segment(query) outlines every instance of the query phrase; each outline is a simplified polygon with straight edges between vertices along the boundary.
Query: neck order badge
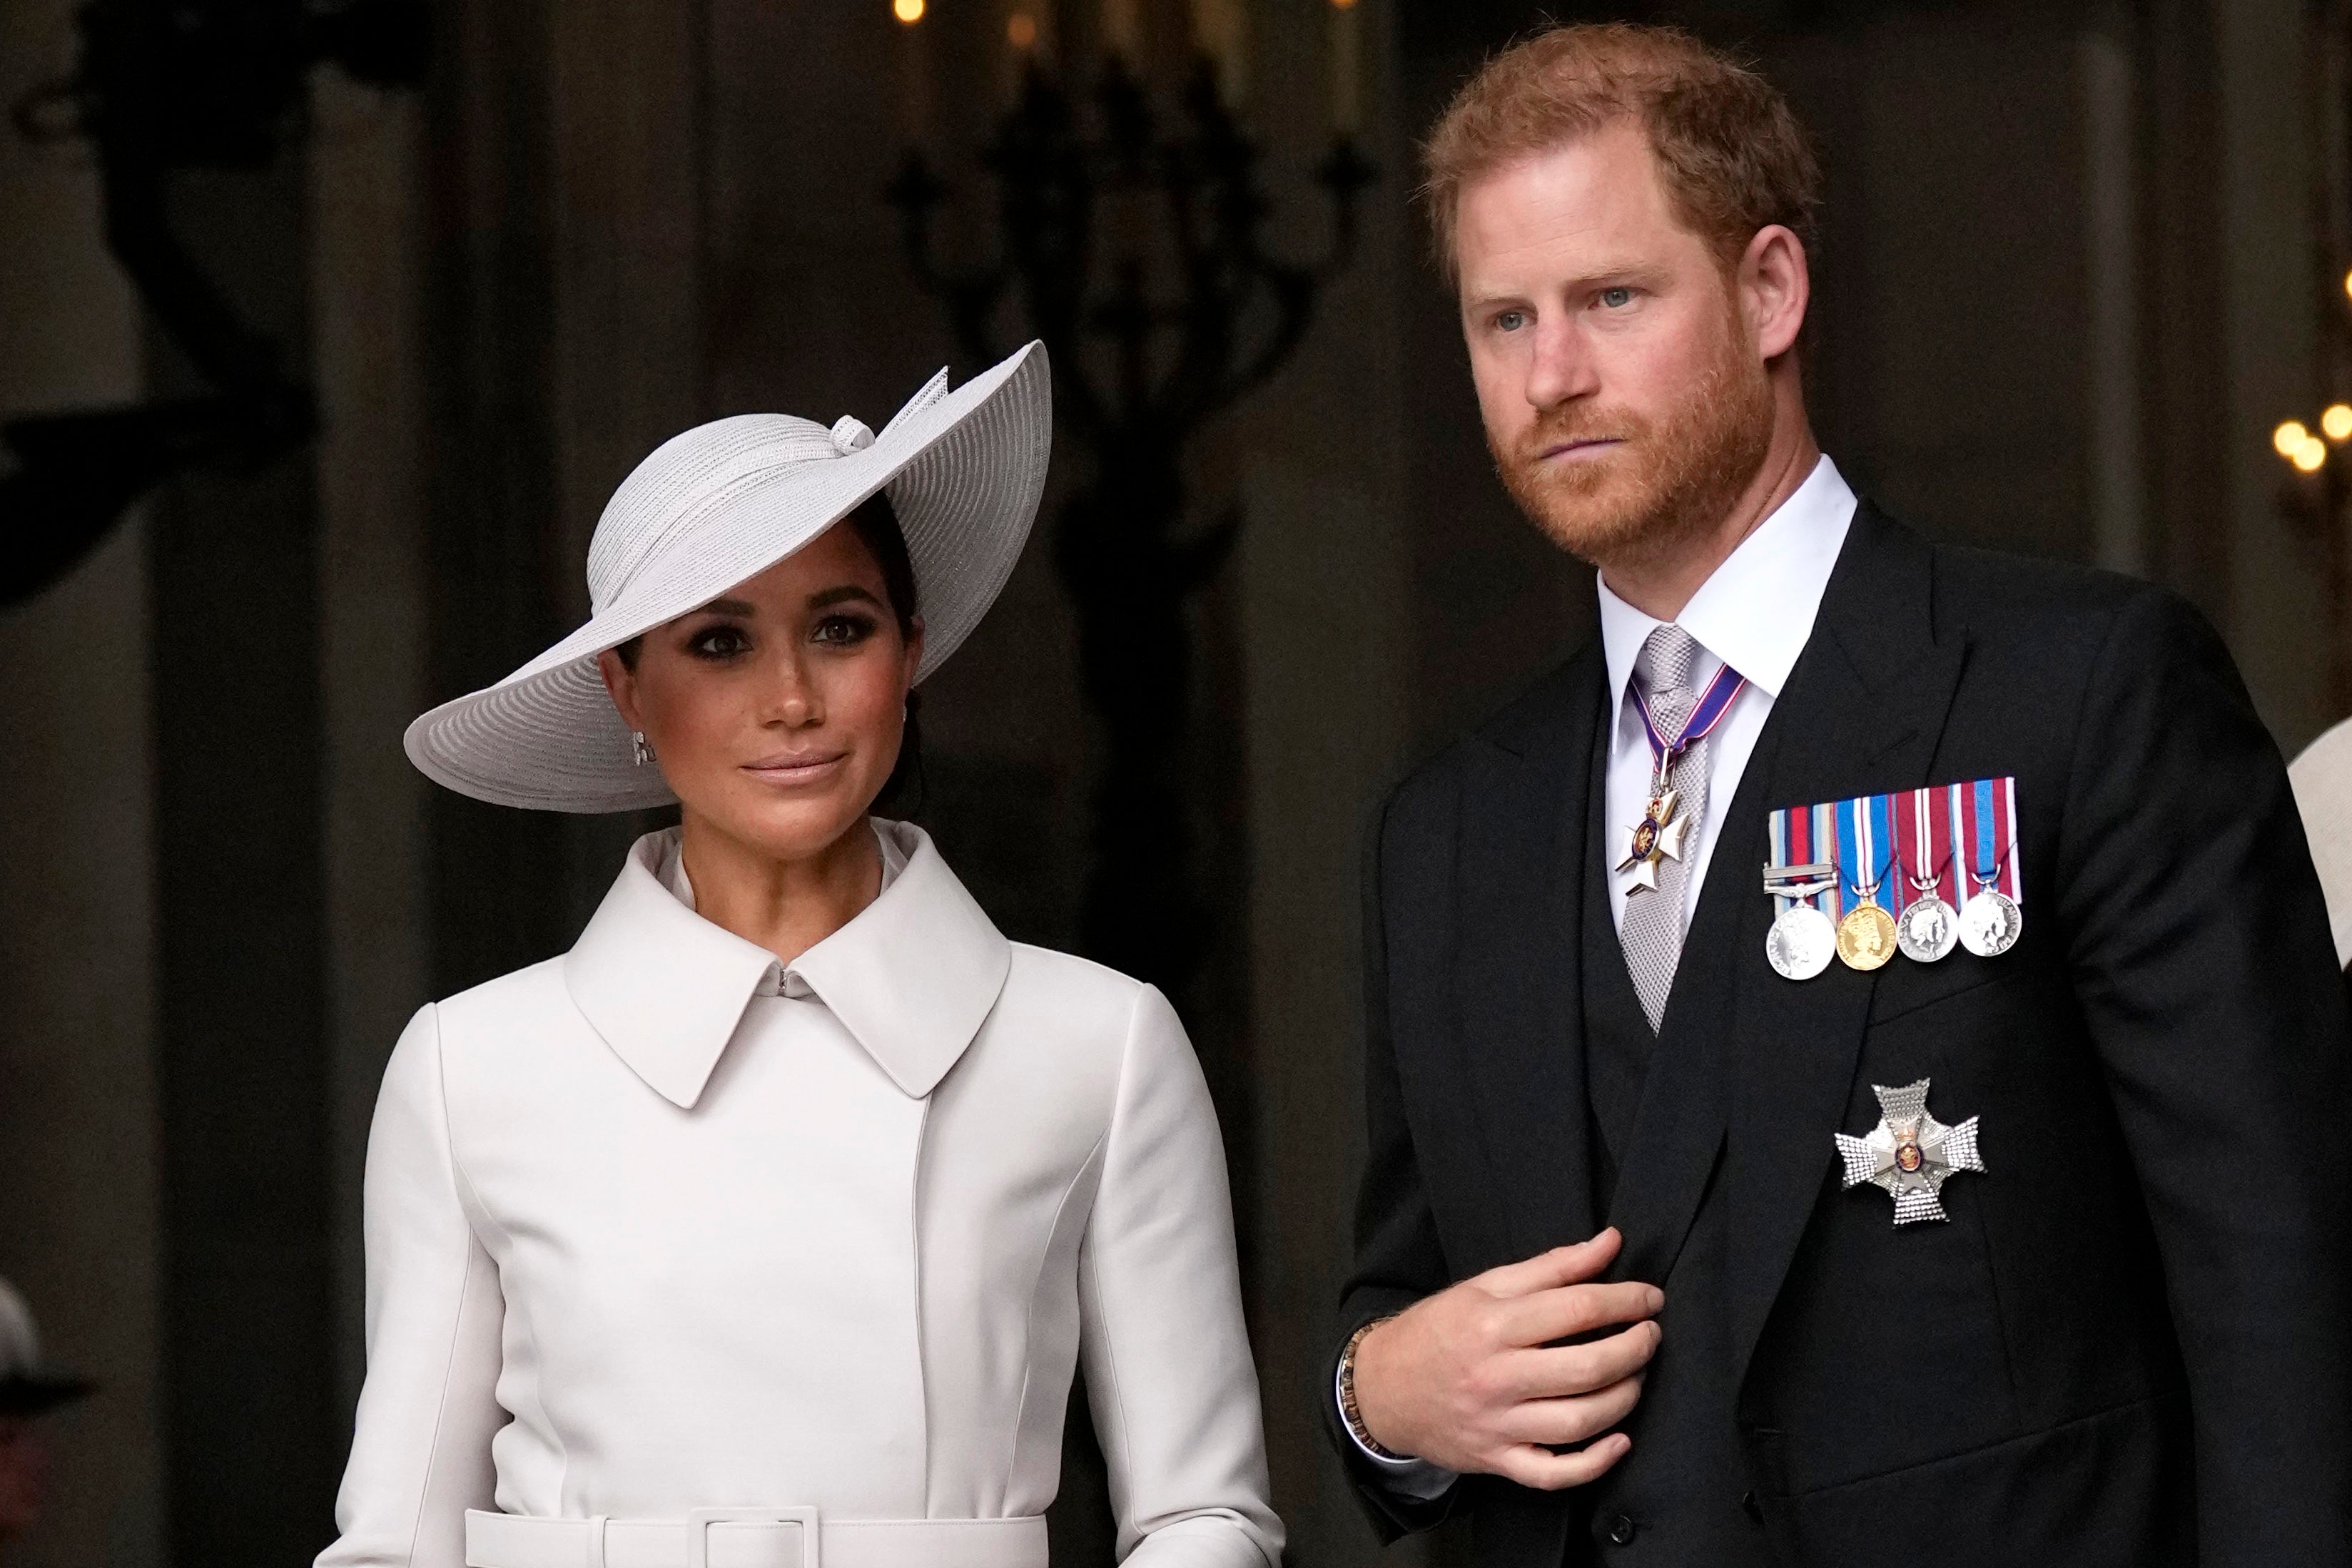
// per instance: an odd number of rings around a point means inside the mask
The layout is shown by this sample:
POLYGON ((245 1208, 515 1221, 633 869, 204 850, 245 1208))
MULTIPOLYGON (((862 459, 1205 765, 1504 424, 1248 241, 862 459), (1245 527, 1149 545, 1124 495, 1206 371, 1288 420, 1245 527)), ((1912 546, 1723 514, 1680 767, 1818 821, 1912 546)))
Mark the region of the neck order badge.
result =
POLYGON ((1960 946, 1979 957, 1995 957, 2013 948, 2022 931, 2022 887, 2017 851, 2014 778, 1997 778, 1775 810, 1769 821, 1772 862, 1764 869, 1764 889, 1779 908, 1767 939, 1767 959, 1788 979, 1807 979, 1823 971, 1832 952, 1855 969, 1875 969, 1899 953, 1917 962, 1938 962, 1960 946), (1912 896, 1896 917, 1879 896, 1882 887, 1907 883, 1912 896))
POLYGON ((1690 821, 1678 813, 1678 795, 1668 783, 1675 761, 1719 724, 1747 684, 1745 679, 1727 664, 1717 674, 1672 739, 1663 736, 1637 681, 1630 686, 1654 758, 1653 782, 1643 818, 1629 829, 1616 870, 1633 872, 1632 888, 1656 891, 1659 863, 1665 859, 1681 860, 1690 821))

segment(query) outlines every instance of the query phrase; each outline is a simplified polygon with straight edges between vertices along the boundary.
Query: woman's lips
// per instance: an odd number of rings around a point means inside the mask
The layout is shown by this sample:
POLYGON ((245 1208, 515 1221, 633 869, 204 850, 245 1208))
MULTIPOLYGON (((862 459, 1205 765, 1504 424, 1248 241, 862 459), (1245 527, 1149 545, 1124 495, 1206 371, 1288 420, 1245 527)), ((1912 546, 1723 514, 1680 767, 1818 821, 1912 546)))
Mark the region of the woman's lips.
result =
POLYGON ((766 782, 787 785, 803 783, 829 777, 845 758, 846 752, 836 751, 824 753, 779 754, 743 765, 745 771, 766 782))

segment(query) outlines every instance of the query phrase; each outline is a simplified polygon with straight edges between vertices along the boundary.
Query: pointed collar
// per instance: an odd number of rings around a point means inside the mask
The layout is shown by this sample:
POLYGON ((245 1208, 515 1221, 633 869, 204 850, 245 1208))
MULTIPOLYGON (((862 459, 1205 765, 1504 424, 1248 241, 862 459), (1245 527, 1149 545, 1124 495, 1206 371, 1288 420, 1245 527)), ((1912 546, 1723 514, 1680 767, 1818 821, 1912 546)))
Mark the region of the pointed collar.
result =
POLYGON ((583 1013, 617 1055, 652 1088, 682 1108, 692 1109, 754 995, 812 991, 905 1093, 926 1096, 953 1065, 992 1009, 1010 969, 1010 946, 947 866, 926 833, 912 824, 876 822, 889 862, 900 866, 867 908, 786 967, 771 952, 702 918, 663 879, 676 859, 677 829, 645 836, 633 846, 614 883, 563 964, 565 985, 583 1013))
MULTIPOLYGON (((1805 645, 1857 506, 1857 497, 1825 455, 1798 488, 1736 548, 1685 604, 1676 621, 1709 656, 1694 664, 1693 681, 1703 685, 1726 663, 1776 700, 1805 645)), ((1625 686, 1647 637, 1661 622, 1622 600, 1596 576, 1612 715, 1625 712, 1625 686)))

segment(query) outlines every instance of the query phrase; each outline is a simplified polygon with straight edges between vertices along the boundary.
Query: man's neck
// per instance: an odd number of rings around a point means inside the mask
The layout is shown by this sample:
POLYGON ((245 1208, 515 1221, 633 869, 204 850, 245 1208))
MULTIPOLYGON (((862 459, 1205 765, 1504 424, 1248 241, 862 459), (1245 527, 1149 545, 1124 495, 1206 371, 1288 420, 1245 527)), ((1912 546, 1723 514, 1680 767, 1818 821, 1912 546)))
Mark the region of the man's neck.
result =
POLYGON ((1657 621, 1673 622, 1695 594, 1750 534, 1793 496, 1818 465, 1822 454, 1806 420, 1784 423, 1787 438, 1777 435, 1755 477, 1717 527, 1691 536, 1670 552, 1597 562, 1602 580, 1622 600, 1657 621))

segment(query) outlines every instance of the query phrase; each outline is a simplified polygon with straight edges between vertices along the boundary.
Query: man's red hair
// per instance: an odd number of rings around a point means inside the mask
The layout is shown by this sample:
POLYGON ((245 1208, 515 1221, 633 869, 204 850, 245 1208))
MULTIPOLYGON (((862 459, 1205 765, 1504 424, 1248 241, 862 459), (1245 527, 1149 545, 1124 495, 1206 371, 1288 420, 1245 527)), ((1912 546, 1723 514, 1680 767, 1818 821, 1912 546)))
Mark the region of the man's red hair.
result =
POLYGON ((1753 69, 1678 29, 1618 23, 1559 26, 1519 43, 1489 60, 1458 92, 1424 144, 1423 198, 1429 207, 1438 267, 1458 283, 1454 240, 1460 194, 1466 184, 1496 170, 1575 141, 1617 120, 1632 120, 1643 127, 1679 217, 1730 262, 1764 226, 1784 225, 1811 245, 1812 215, 1820 202, 1821 171, 1805 133, 1782 95, 1753 69))

